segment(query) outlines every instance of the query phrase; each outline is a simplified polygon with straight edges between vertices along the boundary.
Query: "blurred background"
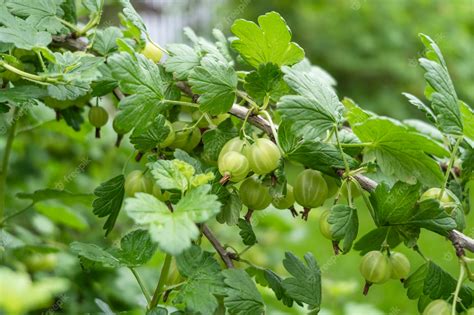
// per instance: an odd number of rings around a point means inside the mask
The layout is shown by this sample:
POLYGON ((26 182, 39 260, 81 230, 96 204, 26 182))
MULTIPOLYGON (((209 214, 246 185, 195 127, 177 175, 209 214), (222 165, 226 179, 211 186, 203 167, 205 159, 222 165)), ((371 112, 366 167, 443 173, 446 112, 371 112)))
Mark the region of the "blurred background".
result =
MULTIPOLYGON (((164 44, 183 41, 182 27, 191 26, 200 36, 209 36, 213 27, 217 27, 230 36, 230 26, 237 17, 256 21, 258 16, 272 10, 277 11, 285 18, 293 33, 293 40, 301 45, 312 62, 324 68, 337 80, 339 97, 349 96, 365 107, 380 113, 401 119, 421 115, 402 97, 401 92, 408 92, 422 98, 424 86, 423 73, 416 62, 424 50, 417 33, 426 33, 439 44, 444 54, 458 93, 459 97, 472 105, 474 97, 474 0, 265 0, 134 0, 134 4, 144 18, 152 35, 157 42, 164 44)), ((117 6, 111 1, 104 20, 115 24, 117 6)))
MULTIPOLYGON (((363 107, 396 118, 421 117, 402 96, 400 92, 408 92, 423 98, 424 81, 422 71, 416 63, 423 49, 417 34, 421 32, 428 34, 438 42, 444 54, 459 97, 472 106, 474 101, 474 0, 233 0, 134 0, 133 4, 144 18, 154 40, 161 44, 185 41, 182 28, 189 25, 201 36, 208 37, 213 27, 217 27, 230 36, 230 27, 236 18, 255 20, 259 15, 272 10, 278 11, 287 21, 293 33, 293 39, 304 48, 309 59, 329 72, 338 82, 338 95, 351 97, 363 107)), ((10 211, 26 206, 28 202, 14 198, 16 192, 28 192, 47 187, 65 189, 75 192, 90 192, 102 182, 118 174, 134 151, 126 140, 120 149, 114 148, 115 134, 109 121, 101 139, 94 139, 93 131, 86 123, 78 134, 61 122, 55 122, 53 111, 37 105, 22 119, 14 146, 10 176, 8 182, 10 211)), ((382 286, 373 286, 367 298, 362 295, 363 280, 358 271, 360 256, 355 250, 344 256, 333 256, 331 243, 321 236, 318 225, 319 209, 313 210, 307 223, 292 218, 289 212, 269 208, 255 214, 255 228, 259 243, 244 256, 256 265, 268 267, 283 274, 282 262, 285 251, 291 251, 300 257, 309 251, 313 253, 321 266, 323 274, 323 315, 359 314, 370 315, 386 314, 393 315, 416 314, 416 301, 408 300, 402 283, 391 281, 382 286)), ((76 257, 65 252, 52 255, 53 268, 41 270, 46 276, 53 271, 56 276, 70 279, 70 289, 56 301, 66 313, 75 314, 100 312, 101 300, 117 312, 137 308, 145 302, 133 277, 127 269, 116 271, 107 270, 83 271, 76 257)), ((31 243, 41 242, 40 235, 52 244, 68 244, 73 241, 110 245, 133 226, 122 212, 116 230, 105 240, 102 229, 103 221, 92 215, 90 206, 74 204, 47 204, 70 218, 47 215, 42 206, 17 218, 16 222, 25 226, 0 231, 0 246, 13 246, 25 238, 31 243)), ((458 274, 456 257, 449 242, 432 233, 421 233, 420 247, 423 253, 454 275, 458 274)), ((269 289, 259 286, 267 303, 268 314, 305 314, 303 309, 289 309, 277 300, 269 289)), ((156 282, 163 257, 159 253, 148 266, 140 269, 150 290, 156 282)), ((238 229, 212 223, 212 227, 224 243, 235 244, 239 242, 238 229)), ((102 26, 118 25, 117 14, 120 9, 117 1, 107 0, 102 26)), ((375 227, 362 201, 358 200, 361 230, 360 237, 375 227)), ((413 270, 424 262, 418 255, 401 245, 398 249, 410 258, 413 270)), ((129 163, 126 172, 143 167, 143 163, 129 163)), ((469 224, 466 233, 474 237, 474 224, 469 224)), ((113 100, 104 100, 108 109, 113 111, 113 100)), ((289 170, 290 182, 298 170, 289 170)), ((1 137, 0 148, 5 143, 1 137)))

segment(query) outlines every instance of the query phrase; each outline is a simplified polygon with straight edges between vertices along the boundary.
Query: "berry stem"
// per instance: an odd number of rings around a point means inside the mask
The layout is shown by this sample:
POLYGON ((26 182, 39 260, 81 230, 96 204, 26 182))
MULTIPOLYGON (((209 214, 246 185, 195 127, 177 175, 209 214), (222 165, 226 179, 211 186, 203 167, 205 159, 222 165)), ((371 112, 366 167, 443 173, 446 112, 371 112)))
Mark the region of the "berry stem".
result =
POLYGON ((245 220, 250 223, 251 218, 254 211, 255 210, 249 209, 248 210, 245 216, 245 220))
POLYGON ((229 181, 231 177, 230 174, 226 173, 225 173, 223 177, 220 179, 219 183, 223 186, 229 181))
POLYGON ((367 281, 366 281, 364 286, 363 293, 364 296, 367 296, 369 290, 372 284, 373 283, 371 283, 367 281))
POLYGON ((332 243, 332 245, 334 253, 336 256, 339 255, 340 251, 341 251, 339 247, 339 241, 337 241, 333 240, 332 243))
POLYGON ((136 156, 135 157, 135 161, 138 162, 141 160, 144 154, 143 152, 138 152, 136 156))
POLYGON ((95 128, 95 136, 96 138, 100 138, 101 137, 100 128, 95 128))
POLYGON ((292 206, 287 209, 290 210, 291 213, 293 218, 297 217, 298 216, 298 212, 296 210, 294 206, 292 206))
POLYGON ((117 147, 119 147, 123 138, 123 135, 119 134, 117 134, 117 139, 115 145, 117 147))
POLYGON ((311 209, 312 208, 307 208, 305 207, 303 212, 302 213, 302 219, 306 221, 308 220, 309 213, 311 209))

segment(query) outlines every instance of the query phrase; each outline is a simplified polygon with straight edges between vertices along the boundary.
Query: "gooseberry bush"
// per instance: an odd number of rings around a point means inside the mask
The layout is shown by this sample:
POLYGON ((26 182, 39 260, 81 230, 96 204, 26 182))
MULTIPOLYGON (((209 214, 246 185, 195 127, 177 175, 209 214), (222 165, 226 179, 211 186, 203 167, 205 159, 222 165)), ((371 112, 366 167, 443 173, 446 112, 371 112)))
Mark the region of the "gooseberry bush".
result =
MULTIPOLYGON (((407 298, 416 301, 422 314, 472 314, 473 292, 466 282, 474 279, 467 251, 474 251, 474 241, 462 233, 474 196, 474 114, 470 106, 458 98, 440 48, 428 35, 419 35, 425 48, 419 62, 426 75, 425 101, 405 92, 406 99, 426 116, 426 121, 412 119, 400 121, 364 110, 351 99, 337 97, 335 80, 320 67, 312 65, 299 45, 291 41, 292 34, 284 19, 274 11, 259 17, 257 23, 240 19, 231 26, 232 38, 214 28, 212 41, 198 36, 190 28, 184 29, 190 44, 171 44, 164 48, 152 41, 142 20, 128 0, 121 0, 120 27, 100 27, 103 1, 83 0, 82 5, 89 14, 89 22, 81 27, 77 22, 75 1, 44 0, 40 1, 0 0, 0 110, 7 124, 0 183, 0 225, 7 234, 27 239, 19 245, 2 247, 4 259, 0 272, 0 309, 7 314, 19 314, 47 307, 68 289, 68 283, 47 273, 55 268, 54 253, 61 251, 72 253, 79 259, 84 273, 126 267, 134 275, 146 301, 141 314, 265 314, 265 304, 258 288, 267 287, 285 307, 302 306, 315 315, 325 303, 321 293, 321 271, 317 262, 318 250, 299 257, 281 248, 285 273, 251 263, 245 252, 257 243, 259 229, 255 229, 254 211, 290 211, 294 220, 306 220, 319 212, 320 220, 314 225, 328 239, 337 256, 354 250, 360 252, 361 293, 370 294, 370 286, 401 280, 400 290, 406 290, 407 298), (133 145, 135 163, 143 168, 130 171, 128 165, 91 191, 76 193, 51 187, 16 195, 32 202, 26 209, 11 209, 7 203, 9 160, 18 125, 29 108, 41 106, 52 111, 74 131, 90 125, 101 138, 101 129, 110 121, 117 136, 116 147, 133 145), (38 205, 45 200, 71 200, 87 203, 98 221, 102 221, 106 242, 89 243, 78 234, 71 244, 29 244, 21 218, 26 211, 39 211, 64 223, 68 213, 49 211, 38 205), (453 277, 423 253, 418 243, 421 230, 439 234, 451 242, 459 263, 459 274, 453 277), (154 291, 146 287, 138 268, 157 255, 162 258, 154 291), (209 225, 239 228, 231 244, 223 244, 209 225), (366 235, 358 235, 360 211, 369 211, 375 227, 366 235), (127 232, 120 240, 110 238, 121 212, 129 218, 127 232), (415 266, 395 248, 415 250, 426 262, 415 266), (301 171, 291 185, 286 174, 288 164, 301 165, 301 171), (116 98, 119 106, 113 111, 102 106, 102 98, 116 98)), ((109 307, 99 300, 102 310, 109 307)))

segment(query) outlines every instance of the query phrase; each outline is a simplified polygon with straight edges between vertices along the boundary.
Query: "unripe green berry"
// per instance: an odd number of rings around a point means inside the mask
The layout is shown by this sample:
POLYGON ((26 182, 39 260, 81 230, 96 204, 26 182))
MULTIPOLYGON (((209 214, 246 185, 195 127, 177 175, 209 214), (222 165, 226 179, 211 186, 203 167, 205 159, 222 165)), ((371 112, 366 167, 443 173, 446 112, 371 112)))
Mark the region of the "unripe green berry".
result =
POLYGON ((154 63, 158 63, 161 59, 163 55, 163 53, 161 50, 161 49, 151 42, 147 42, 145 47, 142 52, 143 55, 154 62, 154 63))
POLYGON ((220 172, 222 176, 229 176, 228 179, 234 182, 239 182, 246 178, 250 170, 248 161, 246 157, 242 154, 234 151, 230 151, 225 154, 219 158, 218 163, 219 172, 220 172))
POLYGON ((252 177, 250 177, 243 181, 239 189, 239 192, 242 203, 252 210, 262 210, 268 207, 272 200, 268 187, 264 186, 261 182, 252 177))
POLYGON ((391 270, 391 278, 394 279, 405 279, 408 277, 410 270, 410 262, 407 257, 403 254, 398 252, 391 252, 389 258, 391 265, 392 269, 391 270))
POLYGON ((107 123, 108 119, 108 115, 107 111, 103 108, 98 106, 93 106, 90 110, 88 115, 90 123, 95 127, 98 128, 102 127, 107 123))
POLYGON ((330 240, 333 240, 331 229, 331 225, 329 224, 328 219, 330 214, 330 210, 329 209, 325 209, 321 214, 319 221, 319 225, 321 234, 326 238, 330 240))
POLYGON ((309 209, 318 207, 322 205, 327 198, 328 192, 327 184, 319 171, 308 169, 306 169, 299 174, 296 180, 294 187, 294 193, 296 202, 305 208, 309 209))
POLYGON ((440 299, 436 299, 438 300, 434 300, 428 304, 425 308, 423 312, 423 315, 451 315, 451 304, 450 304, 444 300, 440 299))
POLYGON ((277 145, 270 140, 265 138, 258 138, 246 151, 245 149, 245 154, 249 160, 250 166, 254 173, 261 175, 267 174, 271 172, 277 168, 281 157, 281 154, 277 145))
POLYGON ((293 206, 295 201, 294 196, 293 188, 291 185, 287 184, 287 191, 286 195, 281 197, 282 198, 274 198, 272 202, 273 206, 278 209, 287 209, 293 206))
POLYGON ((145 175, 142 171, 138 170, 134 170, 127 175, 125 182, 125 192, 127 195, 132 197, 138 192, 153 194, 153 181, 147 177, 145 175))
POLYGON ((360 266, 360 272, 367 282, 376 284, 383 283, 390 279, 391 273, 391 265, 389 260, 384 254, 379 251, 370 251, 363 257, 360 266))

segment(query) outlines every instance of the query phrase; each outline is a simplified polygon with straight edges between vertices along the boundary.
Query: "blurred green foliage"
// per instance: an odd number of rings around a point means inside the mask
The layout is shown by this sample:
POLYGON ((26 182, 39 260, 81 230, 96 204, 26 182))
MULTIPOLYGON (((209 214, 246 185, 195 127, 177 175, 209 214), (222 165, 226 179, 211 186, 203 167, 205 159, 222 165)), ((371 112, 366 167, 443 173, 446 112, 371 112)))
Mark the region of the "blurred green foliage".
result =
POLYGON ((422 71, 418 65, 417 59, 422 55, 423 49, 417 34, 421 32, 430 35, 441 47, 460 98, 472 106, 474 99, 474 1, 470 0, 274 0, 257 1, 239 0, 228 0, 216 18, 216 25, 222 25, 222 30, 229 32, 230 22, 235 16, 255 21, 259 15, 272 10, 279 12, 286 20, 292 31, 294 40, 304 48, 306 55, 313 63, 326 69, 338 82, 337 90, 340 97, 347 96, 355 100, 364 107, 385 115, 401 119, 416 116, 421 117, 419 112, 412 107, 400 93, 407 92, 423 98, 424 81, 422 71))

